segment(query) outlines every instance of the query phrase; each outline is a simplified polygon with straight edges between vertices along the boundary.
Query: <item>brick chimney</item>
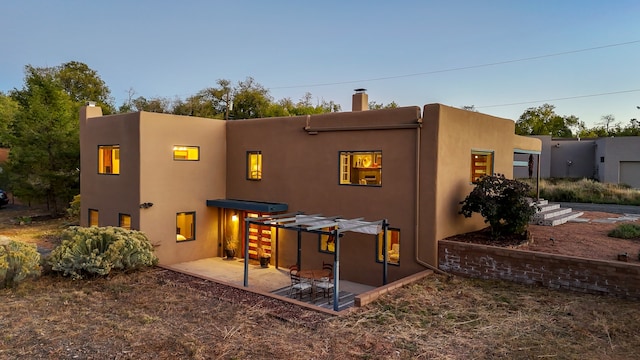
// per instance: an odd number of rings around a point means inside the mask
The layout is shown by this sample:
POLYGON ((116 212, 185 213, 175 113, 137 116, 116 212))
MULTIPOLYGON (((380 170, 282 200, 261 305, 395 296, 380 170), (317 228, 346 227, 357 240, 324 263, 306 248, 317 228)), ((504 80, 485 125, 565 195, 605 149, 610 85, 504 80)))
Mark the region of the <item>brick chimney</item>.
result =
POLYGON ((354 90, 355 92, 356 93, 352 95, 352 111, 364 111, 369 110, 368 101, 368 96, 366 93, 366 89, 363 88, 359 88, 354 90))

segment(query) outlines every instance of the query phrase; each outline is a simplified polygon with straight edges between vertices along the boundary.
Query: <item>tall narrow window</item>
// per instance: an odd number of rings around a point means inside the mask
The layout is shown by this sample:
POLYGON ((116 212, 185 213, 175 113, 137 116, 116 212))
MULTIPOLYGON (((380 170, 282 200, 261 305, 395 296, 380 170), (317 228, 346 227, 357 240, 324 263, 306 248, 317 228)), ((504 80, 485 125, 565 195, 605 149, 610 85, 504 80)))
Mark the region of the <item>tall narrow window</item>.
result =
POLYGON ((340 166, 340 172, 339 183, 344 184, 378 186, 382 185, 381 171, 382 171, 382 151, 368 151, 356 152, 342 151, 339 156, 340 166))
POLYGON ((127 214, 119 214, 119 227, 121 227, 125 229, 131 229, 131 216, 127 214))
POLYGON ((89 215, 88 213, 89 222, 89 226, 99 226, 99 222, 98 224, 99 218, 99 211, 94 209, 89 209, 89 215))
POLYGON ((261 151, 247 151, 247 180, 262 180, 262 156, 261 151))
POLYGON ((106 145, 104 146, 98 146, 98 174, 120 174, 120 164, 119 145, 106 145))
POLYGON ((199 161, 199 146, 179 146, 177 145, 173 147, 173 160, 192 161, 199 161))
POLYGON ((484 175, 493 175, 493 152, 487 151, 471 151, 471 182, 474 182, 484 175))
MULTIPOLYGON (((320 234, 320 251, 322 252, 331 253, 335 253, 335 237, 333 234, 329 235, 325 234, 320 234)), ((334 230, 334 228, 324 228, 321 230, 329 232, 330 231, 334 230)))
POLYGON ((177 242, 182 241, 195 240, 195 212, 182 212, 176 214, 176 238, 177 242))
MULTIPOLYGON (((387 247, 388 255, 387 262, 390 264, 399 265, 400 257, 400 229, 391 229, 391 228, 387 230, 387 247)), ((383 243, 384 245, 383 233, 378 234, 377 259, 378 262, 383 262, 384 260, 383 243)))

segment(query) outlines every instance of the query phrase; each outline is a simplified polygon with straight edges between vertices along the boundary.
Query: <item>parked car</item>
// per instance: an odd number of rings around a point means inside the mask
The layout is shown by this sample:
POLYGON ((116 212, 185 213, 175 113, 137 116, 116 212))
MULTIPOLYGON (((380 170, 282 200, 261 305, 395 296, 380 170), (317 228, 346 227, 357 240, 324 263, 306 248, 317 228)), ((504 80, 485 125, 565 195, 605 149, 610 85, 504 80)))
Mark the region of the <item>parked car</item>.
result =
POLYGON ((0 189, 0 207, 1 207, 8 204, 9 203, 9 199, 5 191, 4 191, 0 189))

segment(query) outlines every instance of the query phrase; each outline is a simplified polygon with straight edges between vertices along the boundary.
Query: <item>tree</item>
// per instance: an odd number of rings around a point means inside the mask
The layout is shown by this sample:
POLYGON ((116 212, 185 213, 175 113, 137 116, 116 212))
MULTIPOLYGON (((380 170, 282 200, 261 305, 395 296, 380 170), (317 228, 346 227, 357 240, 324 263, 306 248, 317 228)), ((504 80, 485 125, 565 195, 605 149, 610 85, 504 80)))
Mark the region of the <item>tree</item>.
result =
POLYGON ((9 126, 12 122, 18 110, 18 103, 9 96, 4 94, 5 93, 0 92, 0 147, 8 147, 8 137, 9 126))
POLYGON ((480 213, 485 219, 485 223, 489 223, 492 236, 495 240, 504 235, 520 235, 526 232, 529 221, 536 211, 536 207, 531 205, 527 197, 531 189, 528 184, 516 180, 506 179, 502 173, 490 176, 482 176, 478 181, 474 182, 475 187, 469 195, 461 202, 463 206, 459 213, 468 218, 472 216, 474 212, 480 213))
POLYGON ((60 85, 53 73, 27 66, 24 86, 22 90, 12 90, 11 97, 18 103, 19 108, 13 121, 9 124, 8 141, 11 148, 7 165, 7 169, 13 193, 24 200, 46 200, 52 214, 58 214, 62 206, 66 206, 74 195, 79 192, 79 128, 76 103, 60 85))
POLYGON ((255 82, 254 78, 247 77, 245 81, 239 82, 233 97, 233 108, 230 113, 234 119, 244 119, 265 117, 268 109, 271 103, 271 98, 267 89, 255 82))
POLYGON ((611 114, 607 114, 609 115, 604 115, 601 117, 601 121, 599 125, 603 126, 607 135, 611 134, 610 133, 610 128, 611 128, 616 125, 614 124, 615 120, 615 116, 611 114))
POLYGON ((391 103, 387 104, 386 105, 382 103, 378 104, 378 103, 374 101, 370 101, 368 105, 370 110, 375 110, 393 108, 397 108, 398 106, 398 104, 393 101, 391 103))
POLYGON ((565 116, 557 115, 554 110, 555 106, 549 104, 545 104, 535 108, 530 108, 525 111, 516 122, 516 133, 520 135, 550 135, 554 137, 572 137, 573 135, 571 128, 579 128, 580 124, 579 120, 575 115, 565 116))

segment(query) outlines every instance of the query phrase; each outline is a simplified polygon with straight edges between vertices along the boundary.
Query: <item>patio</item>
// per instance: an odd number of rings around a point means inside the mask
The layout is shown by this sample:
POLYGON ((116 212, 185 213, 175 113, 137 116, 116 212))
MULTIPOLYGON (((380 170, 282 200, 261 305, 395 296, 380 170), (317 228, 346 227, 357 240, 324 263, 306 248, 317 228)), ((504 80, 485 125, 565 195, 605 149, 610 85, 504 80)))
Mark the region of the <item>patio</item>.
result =
MULTIPOLYGON (((288 297, 288 290, 291 283, 288 269, 281 268, 277 269, 271 265, 267 268, 263 268, 257 263, 249 262, 248 281, 248 287, 243 287, 244 279, 244 260, 236 258, 232 260, 217 257, 163 266, 168 269, 244 289, 265 294, 274 294, 279 296, 288 297)), ((340 311, 353 306, 355 296, 372 290, 376 287, 340 280, 339 285, 340 311)), ((302 299, 294 298, 293 300, 331 310, 334 306, 325 298, 312 299, 307 296, 302 299)))

